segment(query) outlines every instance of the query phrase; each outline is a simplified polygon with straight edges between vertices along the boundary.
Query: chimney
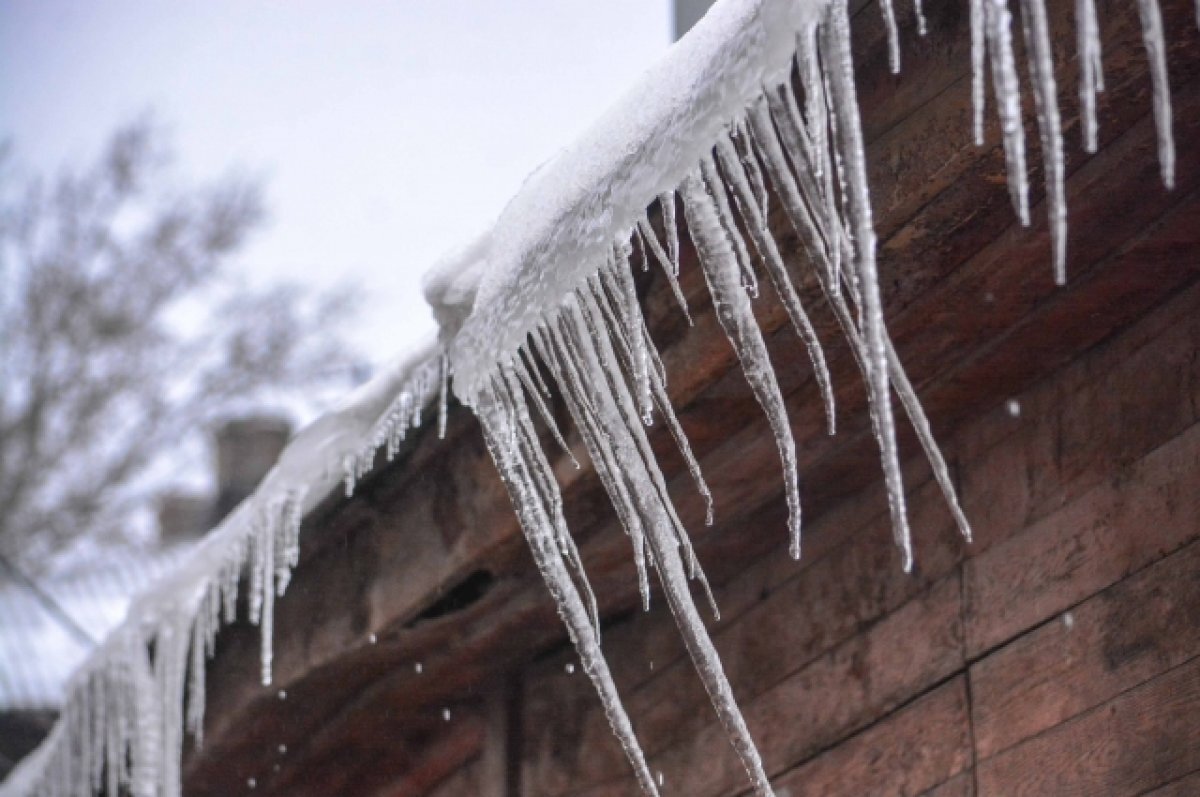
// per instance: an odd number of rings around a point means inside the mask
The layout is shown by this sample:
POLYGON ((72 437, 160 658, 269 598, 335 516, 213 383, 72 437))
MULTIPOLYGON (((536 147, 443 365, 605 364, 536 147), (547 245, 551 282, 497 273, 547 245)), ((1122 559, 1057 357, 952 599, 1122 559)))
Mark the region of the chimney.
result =
POLYGON ((216 432, 217 498, 213 511, 213 522, 217 523, 242 501, 251 494, 278 459, 290 436, 291 426, 287 420, 276 416, 257 416, 231 420, 222 425, 216 432))
POLYGON ((211 524, 212 516, 212 502, 209 497, 177 491, 164 493, 158 500, 158 516, 160 544, 164 546, 197 539, 207 532, 211 524))

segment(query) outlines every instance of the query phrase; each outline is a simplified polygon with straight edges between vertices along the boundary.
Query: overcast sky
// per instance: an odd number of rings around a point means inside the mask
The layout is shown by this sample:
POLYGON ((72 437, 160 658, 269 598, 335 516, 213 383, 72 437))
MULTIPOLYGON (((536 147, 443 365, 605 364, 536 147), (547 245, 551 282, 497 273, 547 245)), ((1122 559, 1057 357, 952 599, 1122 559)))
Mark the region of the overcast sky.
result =
POLYGON ((214 177, 233 167, 266 177, 271 222, 238 261, 255 276, 284 275, 320 283, 348 280, 360 286, 369 301, 352 334, 370 360, 381 363, 433 328, 420 293, 420 274, 444 252, 465 242, 492 220, 529 172, 569 141, 642 73, 670 44, 669 4, 664 0, 364 0, 349 2, 330 0, 5 0, 0 6, 0 134, 13 137, 21 160, 39 170, 90 157, 115 126, 150 108, 170 133, 182 175, 196 179, 214 177))

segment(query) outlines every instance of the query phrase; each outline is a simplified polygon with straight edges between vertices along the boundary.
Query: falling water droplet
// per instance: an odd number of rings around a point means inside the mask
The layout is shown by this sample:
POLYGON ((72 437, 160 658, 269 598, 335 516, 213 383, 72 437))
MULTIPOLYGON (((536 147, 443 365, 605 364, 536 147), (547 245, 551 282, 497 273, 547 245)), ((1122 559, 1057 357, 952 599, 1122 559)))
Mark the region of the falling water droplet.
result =
POLYGON ((575 664, 568 662, 565 666, 565 670, 566 674, 570 675, 575 672, 575 664))
POLYGON ((257 785, 257 780, 253 777, 247 778, 247 785, 249 789, 255 789, 257 785))
POLYGON ((1017 418, 1021 416, 1021 404, 1015 399, 1009 399, 1006 404, 1006 410, 1010 417, 1017 418))
POLYGON ((451 718, 451 712, 449 708, 442 708, 442 718, 444 722, 449 722, 451 718))
POLYGON ((368 637, 368 642, 373 645, 377 643, 377 637, 375 633, 371 633, 368 637))
POLYGON ((1072 612, 1068 611, 1062 615, 1062 622, 1064 626, 1068 631, 1072 630, 1075 624, 1075 619, 1072 612))
POLYGON ((658 786, 663 787, 665 778, 662 771, 658 770, 656 773, 656 779, 658 786))
POLYGON ((414 665, 414 669, 415 673, 419 674, 423 674, 423 664, 420 662, 416 662, 414 665))
POLYGON ((287 690, 280 689, 277 694, 278 699, 282 701, 287 699, 287 690))
POLYGON ((286 744, 279 744, 277 749, 280 755, 286 754, 288 749, 286 744))

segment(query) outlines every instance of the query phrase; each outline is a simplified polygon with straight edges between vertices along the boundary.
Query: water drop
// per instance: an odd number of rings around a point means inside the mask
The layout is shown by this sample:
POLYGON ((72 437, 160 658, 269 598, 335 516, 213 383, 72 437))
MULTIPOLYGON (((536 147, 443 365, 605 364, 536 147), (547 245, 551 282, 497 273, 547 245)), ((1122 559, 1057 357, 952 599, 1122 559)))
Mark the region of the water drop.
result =
POLYGON ((568 662, 565 666, 565 670, 566 674, 570 675, 575 672, 575 664, 568 662))
POLYGON ((423 664, 420 662, 416 662, 414 665, 414 669, 415 673, 419 674, 423 674, 423 664))
POLYGON ((277 694, 278 699, 282 701, 287 699, 287 690, 280 689, 277 694))
POLYGON ((451 712, 449 708, 442 708, 442 718, 444 722, 449 722, 451 718, 451 712))
POLYGON ((1062 615, 1062 622, 1064 626, 1068 631, 1072 630, 1075 624, 1075 619, 1072 612, 1068 611, 1062 615))
POLYGON ((376 634, 372 633, 368 635, 368 642, 373 645, 377 643, 377 638, 376 634))
POLYGON ((253 777, 247 778, 247 785, 249 789, 255 789, 257 785, 257 780, 253 777))
POLYGON ((1009 416, 1013 418, 1018 418, 1021 414, 1021 404, 1015 399, 1009 399, 1006 403, 1006 409, 1009 416))
POLYGON ((277 749, 279 754, 282 755, 286 754, 288 749, 286 744, 279 744, 277 749))

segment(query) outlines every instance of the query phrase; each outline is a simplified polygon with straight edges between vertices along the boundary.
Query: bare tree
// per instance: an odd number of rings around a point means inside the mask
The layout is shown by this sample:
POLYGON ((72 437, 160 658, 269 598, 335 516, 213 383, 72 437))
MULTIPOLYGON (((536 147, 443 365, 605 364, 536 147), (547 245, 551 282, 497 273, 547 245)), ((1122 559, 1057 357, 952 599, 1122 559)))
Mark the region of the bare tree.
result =
POLYGON ((263 217, 261 194, 255 181, 227 177, 211 184, 171 190, 170 162, 153 125, 143 120, 116 131, 95 164, 48 179, 22 176, 7 146, 0 150, 0 554, 34 569, 82 534, 120 537, 153 488, 148 475, 165 451, 176 447, 234 406, 246 407, 267 393, 314 388, 348 377, 351 359, 336 332, 350 305, 346 293, 320 294, 290 284, 250 289, 230 262, 263 217))

